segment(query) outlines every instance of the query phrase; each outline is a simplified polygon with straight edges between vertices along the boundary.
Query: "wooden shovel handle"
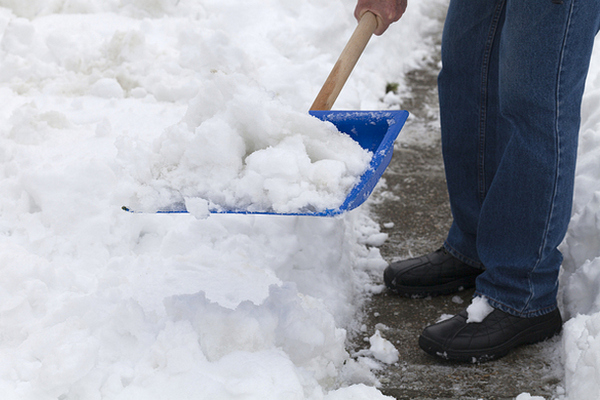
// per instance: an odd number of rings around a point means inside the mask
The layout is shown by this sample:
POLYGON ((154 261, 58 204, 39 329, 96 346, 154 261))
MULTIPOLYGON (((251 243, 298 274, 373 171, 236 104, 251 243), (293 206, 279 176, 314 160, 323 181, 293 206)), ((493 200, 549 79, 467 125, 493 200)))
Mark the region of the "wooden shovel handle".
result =
POLYGON ((311 111, 316 110, 330 110, 347 80, 357 62, 374 32, 378 24, 376 15, 371 12, 365 12, 361 18, 354 32, 342 52, 310 109, 311 111))

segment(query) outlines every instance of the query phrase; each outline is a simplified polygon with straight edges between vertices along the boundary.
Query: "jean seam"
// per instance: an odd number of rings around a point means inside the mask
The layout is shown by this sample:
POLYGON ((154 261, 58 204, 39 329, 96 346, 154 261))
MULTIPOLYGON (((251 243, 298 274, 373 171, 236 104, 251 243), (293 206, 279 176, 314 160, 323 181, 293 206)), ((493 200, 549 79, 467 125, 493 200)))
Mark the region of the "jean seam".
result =
POLYGON ((480 205, 483 204, 487 190, 486 189, 485 166, 485 155, 486 133, 488 97, 489 70, 491 54, 503 8, 506 0, 500 0, 497 5, 490 26, 485 46, 482 63, 480 102, 479 134, 478 149, 478 171, 479 199, 480 205))

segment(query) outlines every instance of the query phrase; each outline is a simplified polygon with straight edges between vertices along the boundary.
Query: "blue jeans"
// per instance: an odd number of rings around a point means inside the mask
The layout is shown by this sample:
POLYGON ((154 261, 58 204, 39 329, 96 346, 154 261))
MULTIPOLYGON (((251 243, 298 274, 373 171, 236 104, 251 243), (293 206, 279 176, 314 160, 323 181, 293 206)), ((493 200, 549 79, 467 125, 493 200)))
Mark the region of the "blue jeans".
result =
POLYGON ((580 106, 595 36, 600 28, 600 0, 451 0, 443 34, 442 49, 442 70, 438 78, 442 129, 442 146, 453 220, 445 245, 449 252, 469 265, 484 268, 476 283, 476 293, 487 297, 493 307, 517 316, 532 317, 553 311, 557 305, 558 277, 562 256, 557 247, 564 238, 571 214, 580 114, 580 106))

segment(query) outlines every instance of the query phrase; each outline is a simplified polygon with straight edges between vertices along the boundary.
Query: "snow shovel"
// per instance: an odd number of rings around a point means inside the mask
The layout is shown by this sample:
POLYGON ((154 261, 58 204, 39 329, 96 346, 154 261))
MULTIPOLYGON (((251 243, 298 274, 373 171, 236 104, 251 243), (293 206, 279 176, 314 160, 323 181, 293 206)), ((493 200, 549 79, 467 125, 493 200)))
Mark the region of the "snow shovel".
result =
MULTIPOLYGON (((408 112, 403 110, 375 111, 331 111, 331 108, 374 32, 377 26, 377 18, 372 12, 366 12, 359 22, 357 27, 342 52, 310 109, 309 114, 319 119, 333 123, 340 132, 347 134, 364 148, 372 152, 373 156, 366 172, 362 174, 359 181, 348 193, 343 203, 335 208, 318 211, 304 211, 288 213, 281 213, 270 211, 252 211, 241 209, 208 209, 212 213, 320 216, 335 216, 351 210, 359 206, 368 198, 385 170, 391 161, 394 143, 408 116, 408 112)), ((184 203, 176 203, 156 213, 188 213, 184 203)), ((127 207, 122 207, 126 211, 133 211, 127 207)))

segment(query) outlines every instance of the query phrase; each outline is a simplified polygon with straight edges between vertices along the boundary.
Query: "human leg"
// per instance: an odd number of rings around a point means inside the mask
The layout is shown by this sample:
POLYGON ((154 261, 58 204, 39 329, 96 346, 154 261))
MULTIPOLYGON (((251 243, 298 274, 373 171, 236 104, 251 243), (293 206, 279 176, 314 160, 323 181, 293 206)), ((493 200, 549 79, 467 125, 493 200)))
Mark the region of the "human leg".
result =
POLYGON ((384 281, 389 288, 398 293, 415 297, 421 297, 449 293, 474 286, 476 277, 484 269, 476 250, 476 237, 479 214, 483 197, 480 185, 482 179, 477 168, 483 158, 482 152, 487 126, 493 117, 487 108, 494 108, 487 99, 496 97, 487 93, 494 90, 495 84, 489 84, 489 76, 498 75, 489 71, 497 65, 493 60, 497 57, 493 52, 498 30, 502 22, 504 0, 492 0, 472 2, 463 0, 450 3, 442 40, 442 61, 443 67, 438 80, 442 127, 442 141, 449 194, 454 221, 443 249, 422 257, 393 263, 384 272, 384 281))
POLYGON ((494 137, 489 134, 484 163, 484 174, 489 182, 481 208, 477 230, 477 254, 487 270, 477 279, 477 293, 488 298, 492 306, 516 316, 531 317, 551 312, 556 308, 557 280, 562 257, 557 248, 566 233, 571 211, 581 101, 594 39, 600 25, 600 4, 595 0, 565 0, 560 5, 549 1, 527 2, 506 0, 505 19, 498 42, 498 113, 494 137))
POLYGON ((499 307, 514 314, 528 316, 550 311, 554 306, 556 278, 561 259, 556 247, 564 235, 569 216, 580 102, 592 43, 598 27, 598 5, 591 0, 567 1, 557 5, 549 1, 524 4, 505 0, 492 0, 473 3, 465 0, 453 0, 450 5, 444 32, 442 52, 443 67, 439 80, 444 158, 454 221, 444 247, 466 265, 490 269, 481 276, 480 293, 489 297, 499 307), (531 282, 551 282, 549 287, 534 288, 530 293, 522 294, 535 285, 531 282), (520 297, 528 309, 516 303, 520 297), (509 20, 505 29, 505 16, 508 11, 509 20), (504 307, 502 296, 509 298, 504 307))
POLYGON ((442 68, 438 80, 443 155, 453 220, 445 245, 451 254, 469 265, 482 268, 476 245, 479 216, 487 187, 484 165, 486 148, 489 144, 489 136, 494 136, 497 111, 497 67, 499 34, 504 20, 504 0, 491 0, 477 1, 455 0, 450 2, 442 38, 442 68))
POLYGON ((440 250, 425 256, 393 263, 385 270, 384 277, 386 285, 395 292, 416 297, 443 294, 474 286, 476 277, 484 269, 476 250, 476 234, 482 198, 477 167, 481 160, 480 154, 485 132, 485 128, 489 105, 487 101, 489 91, 495 87, 488 84, 489 69, 494 67, 492 50, 502 18, 504 0, 492 0, 472 2, 463 0, 450 2, 442 39, 442 70, 439 76, 439 95, 442 125, 442 142, 450 200, 454 221, 444 247, 446 251, 440 250))
MULTIPOLYGON (((483 361, 500 357, 518 345, 542 340, 559 332, 561 327, 560 314, 556 307, 557 276, 562 258, 557 248, 566 231, 570 216, 579 124, 579 108, 594 38, 600 26, 600 4, 594 0, 565 0, 560 3, 506 0, 504 5, 505 21, 501 25, 494 52, 498 57, 497 75, 490 75, 490 81, 497 79, 497 98, 490 98, 488 104, 497 104, 489 110, 495 125, 487 127, 478 150, 482 150, 477 167, 478 186, 482 198, 475 235, 476 253, 486 269, 476 280, 477 294, 486 297, 493 308, 491 313, 480 322, 469 322, 465 311, 451 319, 426 328, 420 338, 420 346, 429 354, 460 361, 483 361)), ((450 187, 457 182, 448 182, 450 187)))

